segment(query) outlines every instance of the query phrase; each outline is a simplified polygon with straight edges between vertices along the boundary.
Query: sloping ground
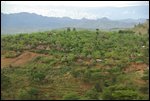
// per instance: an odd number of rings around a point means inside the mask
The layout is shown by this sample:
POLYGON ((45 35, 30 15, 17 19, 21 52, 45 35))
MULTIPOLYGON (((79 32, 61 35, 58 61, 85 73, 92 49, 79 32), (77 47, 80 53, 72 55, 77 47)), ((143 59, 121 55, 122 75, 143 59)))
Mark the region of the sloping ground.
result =
POLYGON ((149 21, 148 19, 145 23, 136 25, 132 30, 137 34, 144 34, 149 33, 149 21))
POLYGON ((143 77, 144 73, 145 70, 149 69, 149 65, 142 63, 131 63, 128 67, 124 69, 125 72, 129 74, 133 74, 135 75, 131 77, 131 80, 136 84, 134 85, 141 86, 145 84, 147 83, 145 81, 140 78, 143 77))
POLYGON ((147 69, 148 69, 149 66, 145 64, 141 63, 131 63, 126 69, 125 67, 125 72, 139 71, 143 71, 142 72, 147 69))
POLYGON ((15 66, 22 65, 28 62, 34 58, 38 56, 45 56, 43 54, 39 54, 27 51, 25 51, 25 52, 20 55, 20 56, 13 58, 6 58, 2 57, 1 60, 1 68, 6 67, 10 65, 15 66))

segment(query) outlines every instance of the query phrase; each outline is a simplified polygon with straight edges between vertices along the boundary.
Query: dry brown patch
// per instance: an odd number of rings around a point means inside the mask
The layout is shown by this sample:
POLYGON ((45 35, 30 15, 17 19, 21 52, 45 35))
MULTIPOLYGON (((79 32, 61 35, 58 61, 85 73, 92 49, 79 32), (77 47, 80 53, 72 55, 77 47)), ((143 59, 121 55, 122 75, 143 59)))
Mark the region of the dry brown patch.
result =
POLYGON ((20 56, 13 58, 1 58, 1 68, 11 65, 13 66, 17 66, 22 65, 30 61, 34 58, 38 56, 45 56, 47 55, 35 53, 27 51, 25 51, 25 52, 20 55, 20 56))
POLYGON ((135 84, 142 85, 146 84, 147 83, 143 80, 139 79, 136 79, 133 81, 137 83, 135 84))
POLYGON ((143 63, 131 63, 128 67, 123 70, 126 72, 139 71, 143 71, 147 69, 148 65, 147 65, 143 63))
POLYGON ((1 58, 1 68, 8 66, 11 64, 12 64, 13 59, 11 58, 1 58))
POLYGON ((125 73, 133 72, 137 74, 133 77, 132 78, 133 82, 139 86, 140 85, 144 85, 146 82, 140 78, 144 75, 144 71, 148 69, 147 67, 150 67, 146 64, 142 63, 131 63, 128 67, 124 69, 125 73))
POLYGON ((92 87, 92 84, 88 83, 81 83, 80 88, 83 90, 81 91, 86 91, 92 87))

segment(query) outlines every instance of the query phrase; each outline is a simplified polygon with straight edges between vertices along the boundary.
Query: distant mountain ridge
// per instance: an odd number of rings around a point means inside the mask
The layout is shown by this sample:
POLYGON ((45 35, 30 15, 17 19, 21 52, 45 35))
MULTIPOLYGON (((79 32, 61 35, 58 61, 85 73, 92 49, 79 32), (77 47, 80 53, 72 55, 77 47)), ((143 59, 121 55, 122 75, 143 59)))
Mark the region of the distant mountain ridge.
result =
POLYGON ((146 19, 133 19, 115 20, 110 20, 110 19, 106 17, 100 18, 96 20, 92 19, 88 19, 84 18, 80 19, 74 19, 67 17, 61 17, 63 18, 57 17, 48 17, 40 15, 33 13, 22 12, 22 13, 7 14, 1 13, 1 33, 4 34, 19 33, 28 32, 41 31, 55 29, 59 28, 72 27, 80 28, 95 29, 95 28, 104 29, 121 28, 130 28, 134 26, 136 24, 145 22, 146 19))

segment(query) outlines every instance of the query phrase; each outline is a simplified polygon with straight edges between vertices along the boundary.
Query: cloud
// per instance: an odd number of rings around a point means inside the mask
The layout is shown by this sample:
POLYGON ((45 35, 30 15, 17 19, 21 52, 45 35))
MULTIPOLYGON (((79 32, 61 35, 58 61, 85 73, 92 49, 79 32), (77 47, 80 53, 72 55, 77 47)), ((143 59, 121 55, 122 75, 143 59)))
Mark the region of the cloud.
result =
MULTIPOLYGON (((102 17, 111 17, 115 14, 118 14, 113 12, 116 12, 109 9, 103 7, 124 7, 129 6, 144 5, 148 5, 149 7, 149 2, 147 1, 2 1, 1 4, 1 12, 9 14, 9 13, 13 13, 26 12, 35 13, 40 15, 47 16, 52 17, 50 16, 57 17, 63 17, 65 16, 77 19, 85 18, 94 19, 102 17)), ((123 13, 127 15, 131 11, 123 11, 123 13)), ((147 12, 147 10, 145 10, 144 13, 145 15, 147 12)), ((136 11, 133 13, 137 13, 138 12, 136 11)), ((140 14, 141 12, 142 11, 138 11, 140 14)))
POLYGON ((2 4, 9 5, 15 5, 30 6, 35 6, 33 5, 40 6, 44 6, 42 5, 47 6, 47 5, 50 6, 66 6, 81 7, 119 7, 130 6, 145 5, 149 5, 149 1, 2 1, 2 4))
POLYGON ((129 11, 124 11, 123 14, 129 14, 129 11))

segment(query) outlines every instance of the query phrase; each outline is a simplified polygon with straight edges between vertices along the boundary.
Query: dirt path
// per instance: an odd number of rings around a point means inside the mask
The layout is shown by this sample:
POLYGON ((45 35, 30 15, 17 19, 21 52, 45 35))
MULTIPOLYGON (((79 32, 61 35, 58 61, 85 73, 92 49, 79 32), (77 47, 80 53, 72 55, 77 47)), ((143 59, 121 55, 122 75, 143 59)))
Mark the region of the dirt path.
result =
POLYGON ((34 58, 38 56, 45 56, 47 55, 35 53, 27 51, 23 52, 20 56, 13 58, 1 58, 1 68, 6 67, 10 65, 15 66, 22 65, 30 61, 34 58))

